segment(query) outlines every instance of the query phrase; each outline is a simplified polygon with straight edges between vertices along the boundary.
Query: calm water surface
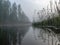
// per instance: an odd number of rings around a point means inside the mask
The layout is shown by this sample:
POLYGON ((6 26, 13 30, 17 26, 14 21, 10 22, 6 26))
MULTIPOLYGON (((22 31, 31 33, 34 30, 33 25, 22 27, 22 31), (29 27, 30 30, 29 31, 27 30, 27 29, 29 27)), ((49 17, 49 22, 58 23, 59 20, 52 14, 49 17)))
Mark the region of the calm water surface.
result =
POLYGON ((27 26, 22 26, 12 27, 14 26, 10 27, 5 26, 0 28, 1 32, 0 30, 2 36, 0 36, 5 38, 1 38, 1 43, 0 44, 3 45, 1 44, 5 45, 3 44, 8 45, 57 45, 58 39, 57 40, 56 34, 53 33, 48 31, 49 30, 44 29, 46 30, 39 28, 35 28, 31 26, 25 25, 27 26), (5 41, 4 42, 4 40, 5 40, 5 41), (3 43, 2 44, 2 42, 3 42, 3 43))

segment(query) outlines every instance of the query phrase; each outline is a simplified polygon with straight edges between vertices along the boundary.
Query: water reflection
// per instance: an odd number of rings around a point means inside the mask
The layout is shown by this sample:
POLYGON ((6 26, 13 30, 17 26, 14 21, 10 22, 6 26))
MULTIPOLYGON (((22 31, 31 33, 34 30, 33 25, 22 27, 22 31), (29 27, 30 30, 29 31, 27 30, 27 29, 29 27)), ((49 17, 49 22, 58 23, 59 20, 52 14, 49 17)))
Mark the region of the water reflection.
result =
POLYGON ((44 44, 42 45, 57 45, 57 44, 59 41, 56 34, 53 32, 48 30, 51 30, 49 29, 45 29, 37 28, 33 28, 34 33, 35 39, 38 40, 39 40, 44 44), (35 35, 36 34, 37 32, 37 35, 35 35), (41 40, 42 40, 43 41, 41 41, 41 40))
POLYGON ((12 27, 2 26, 4 27, 0 27, 0 45, 21 45, 21 42, 22 40, 29 28, 29 26, 22 26, 16 27, 12 27))
POLYGON ((16 26, 18 27, 11 26, 13 27, 2 26, 4 27, 0 27, 0 45, 57 45, 58 40, 59 41, 56 34, 52 32, 47 29, 35 28, 28 26, 16 26))

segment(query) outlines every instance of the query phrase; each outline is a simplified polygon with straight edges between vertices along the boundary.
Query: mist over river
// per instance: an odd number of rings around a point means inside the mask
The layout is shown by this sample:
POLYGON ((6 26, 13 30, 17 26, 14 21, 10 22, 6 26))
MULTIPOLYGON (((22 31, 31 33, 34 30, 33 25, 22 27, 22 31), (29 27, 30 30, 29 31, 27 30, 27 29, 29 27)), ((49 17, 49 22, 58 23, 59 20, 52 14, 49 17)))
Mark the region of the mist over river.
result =
POLYGON ((53 45, 51 44, 56 45, 58 41, 58 37, 57 39, 56 35, 53 34, 53 33, 43 29, 39 28, 35 28, 30 25, 23 25, 21 26, 1 26, 0 29, 1 33, 1 37, 2 37, 4 38, 1 38, 1 40, 0 44, 3 45, 1 44, 6 45, 53 45), (2 44, 2 42, 3 42, 3 43, 2 44))

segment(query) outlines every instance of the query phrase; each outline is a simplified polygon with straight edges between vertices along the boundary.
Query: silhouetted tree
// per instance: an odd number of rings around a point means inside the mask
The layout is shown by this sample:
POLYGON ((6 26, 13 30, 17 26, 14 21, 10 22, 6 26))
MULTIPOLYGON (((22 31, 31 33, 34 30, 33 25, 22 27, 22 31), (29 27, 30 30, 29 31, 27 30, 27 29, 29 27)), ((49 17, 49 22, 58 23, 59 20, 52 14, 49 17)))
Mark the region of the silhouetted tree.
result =
POLYGON ((11 13, 9 17, 10 17, 10 20, 13 24, 13 22, 16 23, 17 21, 17 6, 15 2, 12 6, 11 11, 11 13))
POLYGON ((9 0, 5 1, 4 0, 0 1, 0 23, 4 23, 7 22, 7 21, 9 14, 10 3, 9 0))
POLYGON ((9 0, 5 1, 4 0, 3 7, 3 18, 4 22, 7 22, 8 20, 9 12, 10 8, 10 4, 9 0))
POLYGON ((22 12, 20 4, 18 6, 18 19, 20 23, 22 20, 22 13, 20 12, 22 12))

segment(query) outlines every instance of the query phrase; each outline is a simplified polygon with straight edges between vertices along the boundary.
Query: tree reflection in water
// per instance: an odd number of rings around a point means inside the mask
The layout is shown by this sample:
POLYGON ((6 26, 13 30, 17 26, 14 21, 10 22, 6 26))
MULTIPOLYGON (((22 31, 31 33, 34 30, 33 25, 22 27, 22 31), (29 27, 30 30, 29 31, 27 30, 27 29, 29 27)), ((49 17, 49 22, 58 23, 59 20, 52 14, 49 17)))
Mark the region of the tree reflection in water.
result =
POLYGON ((47 45, 57 45, 57 44, 59 41, 56 34, 49 29, 45 29, 37 28, 32 28, 34 29, 33 32, 34 30, 34 35, 35 39, 39 40, 39 38, 43 40, 44 43, 47 43, 47 45), (37 30, 38 32, 37 36, 35 35, 36 33, 37 30))
POLYGON ((0 27, 0 45, 18 45, 16 44, 21 45, 21 42, 22 40, 29 28, 29 26, 24 26, 14 27, 10 27, 4 26, 6 27, 2 26, 4 27, 0 27))

